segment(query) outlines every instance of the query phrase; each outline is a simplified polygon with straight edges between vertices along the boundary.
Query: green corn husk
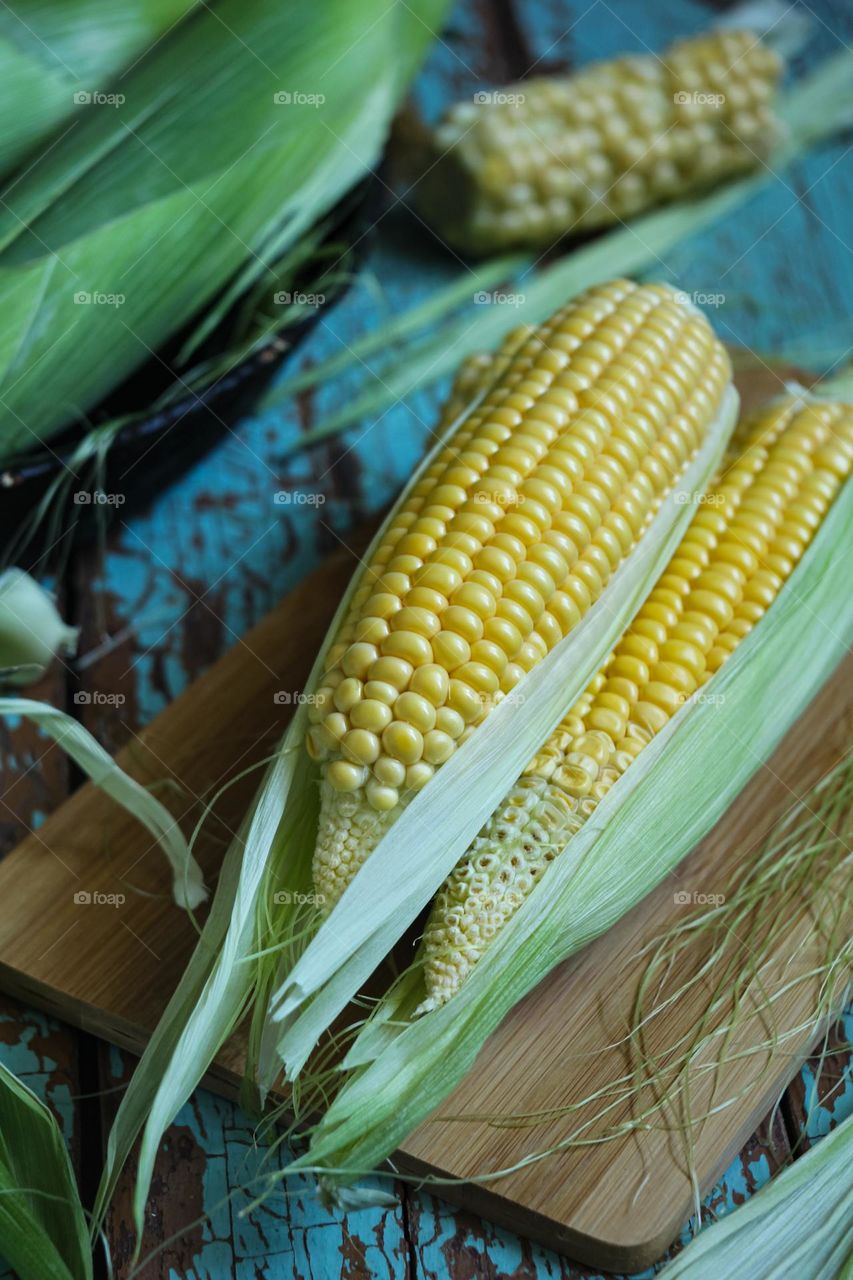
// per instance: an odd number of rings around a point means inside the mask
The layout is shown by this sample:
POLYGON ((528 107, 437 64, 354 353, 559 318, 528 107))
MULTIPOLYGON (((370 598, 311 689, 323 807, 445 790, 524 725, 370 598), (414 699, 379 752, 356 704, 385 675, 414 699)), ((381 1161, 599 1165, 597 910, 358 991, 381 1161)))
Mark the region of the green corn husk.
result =
POLYGON ((0 1064, 0 1254, 22 1280, 91 1280, 92 1262, 85 1219, 67 1149, 54 1117, 43 1103, 6 1068, 0 1064))
MULTIPOLYGON (((292 1169, 328 1169, 331 1187, 376 1167, 442 1101, 473 1063, 482 1044, 513 1005, 557 964, 605 931, 673 869, 717 821, 757 768, 766 760, 844 655, 853 624, 853 601, 845 587, 844 556, 837 551, 853 538, 853 482, 847 482, 812 544, 766 614, 707 686, 724 698, 725 712, 693 697, 635 761, 572 840, 571 856, 558 859, 490 946, 487 963, 475 967, 451 1002, 413 1022, 408 1021, 422 993, 421 975, 414 967, 382 1002, 345 1059, 346 1082, 312 1134, 310 1148, 292 1169), (812 625, 804 627, 803 616, 820 629, 819 646, 812 625)), ((358 876, 370 874, 372 858, 358 876)))
MULTIPOLYGON (((300 896, 311 892, 311 866, 317 815, 316 770, 303 748, 309 706, 301 704, 240 832, 227 853, 211 915, 197 949, 126 1094, 109 1138, 107 1167, 95 1211, 101 1214, 137 1134, 143 1129, 134 1212, 139 1227, 160 1134, 251 1003, 256 1011, 250 1044, 251 1071, 269 1077, 270 1036, 264 1037, 264 1016, 269 993, 290 973, 283 1003, 290 1025, 286 1052, 291 1074, 297 1075, 315 1043, 432 896, 529 757, 586 684, 666 563, 691 516, 673 489, 644 534, 640 546, 618 571, 582 623, 524 677, 524 731, 520 734, 511 701, 500 704, 443 768, 440 796, 426 788, 393 825, 302 955, 308 938, 300 896), (481 780, 472 794, 471 776, 481 780)), ((737 415, 737 394, 730 387, 703 447, 678 481, 689 491, 701 491, 718 465, 737 415)), ((344 596, 306 687, 313 689, 356 582, 344 596)), ((450 425, 410 481, 413 486, 458 422, 450 425)), ((282 1027, 271 1025, 273 1048, 282 1027)))
POLYGON ((75 127, 70 118, 91 108, 91 103, 76 101, 75 95, 107 92, 125 68, 145 56, 150 49, 197 6, 199 0, 128 0, 119 7, 109 0, 45 0, 0 9, 0 175, 5 175, 14 166, 25 161, 32 150, 63 130, 75 127))
POLYGON ((850 1275, 853 1262, 853 1117, 849 1117, 737 1209, 706 1229, 659 1273, 663 1280, 717 1280, 742 1274, 746 1264, 751 1280, 839 1280, 850 1275))
POLYGON ((0 458, 31 447, 85 413, 218 295, 237 296, 270 275, 266 262, 276 261, 377 161, 395 105, 442 19, 447 0, 419 0, 418 5, 344 0, 306 8, 297 25, 287 7, 260 0, 223 0, 214 10, 202 5, 122 78, 123 105, 90 109, 72 130, 45 149, 38 165, 18 175, 0 194, 0 458))

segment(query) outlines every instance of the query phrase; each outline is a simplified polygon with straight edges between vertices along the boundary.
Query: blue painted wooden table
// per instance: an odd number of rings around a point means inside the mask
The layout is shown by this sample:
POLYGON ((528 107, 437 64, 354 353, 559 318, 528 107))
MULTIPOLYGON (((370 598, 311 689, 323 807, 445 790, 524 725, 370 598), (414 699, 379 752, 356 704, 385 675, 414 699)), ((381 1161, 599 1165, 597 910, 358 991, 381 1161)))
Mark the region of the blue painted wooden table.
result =
MULTIPOLYGON (((35 693, 75 710, 108 748, 115 750, 161 710, 360 522, 390 500, 425 447, 445 384, 438 383, 308 451, 293 451, 304 431, 371 381, 370 359, 328 384, 243 423, 189 472, 114 527, 104 547, 75 554, 59 587, 68 618, 82 625, 82 655, 74 680, 54 672, 35 693), (314 503, 276 504, 275 494, 285 490, 315 494, 314 503), (110 705, 72 695, 117 694, 110 705)), ((249 1184, 261 1158, 249 1122, 235 1106, 200 1090, 182 1110, 164 1140, 151 1200, 142 1276, 199 1278, 380 1277, 437 1280, 441 1277, 573 1277, 591 1274, 530 1243, 400 1184, 394 1208, 336 1215, 324 1210, 308 1180, 249 1213, 249 1184)), ((711 317, 725 340, 765 353, 849 327, 845 301, 853 294, 853 253, 846 214, 853 198, 853 166, 845 143, 822 147, 772 182, 743 208, 675 249, 647 273, 692 293, 725 295, 711 317)), ((517 0, 512 10, 480 0, 459 0, 414 89, 413 105, 430 120, 451 100, 489 83, 666 42, 702 30, 718 15, 692 0, 592 0, 517 0)), ((105 1133, 131 1064, 117 1051, 6 999, 0 1005, 2 1059, 52 1105, 68 1138, 87 1201, 96 1185, 105 1133)), ((435 240, 397 192, 379 217, 366 265, 343 302, 327 312, 286 372, 335 354, 442 283, 464 278, 467 267, 435 240)), ((846 1055, 825 1057, 819 1080, 810 1063, 705 1202, 706 1217, 733 1209, 798 1151, 853 1109, 853 1083, 846 1055)), ((2 841, 8 849, 80 781, 54 752, 42 767, 43 740, 25 726, 3 726, 2 841)), ((853 40, 853 13, 843 0, 812 0, 810 62, 853 40)), ((127 1172, 106 1225, 116 1276, 129 1275, 131 1175, 127 1172)), ((833 1033, 836 1045, 853 1032, 853 1018, 833 1033)))

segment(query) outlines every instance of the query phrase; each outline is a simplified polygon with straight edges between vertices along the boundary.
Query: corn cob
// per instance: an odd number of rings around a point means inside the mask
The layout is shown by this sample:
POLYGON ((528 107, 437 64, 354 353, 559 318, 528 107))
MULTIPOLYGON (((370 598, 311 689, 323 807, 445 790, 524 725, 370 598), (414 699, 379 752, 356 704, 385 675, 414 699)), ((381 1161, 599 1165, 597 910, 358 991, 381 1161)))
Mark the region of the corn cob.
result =
POLYGON ((547 246, 570 231, 582 232, 628 218, 645 209, 711 185, 765 160, 781 131, 769 107, 783 68, 780 58, 749 31, 718 32, 674 45, 662 56, 630 56, 597 64, 572 76, 533 79, 453 107, 433 135, 429 167, 420 182, 420 202, 425 215, 448 242, 467 252, 486 253, 512 246, 547 246))
POLYGON ((497 352, 476 352, 465 358, 456 373, 450 393, 442 408, 439 423, 439 433, 449 428, 462 413, 470 410, 491 383, 495 382, 508 368, 513 358, 528 339, 535 335, 535 326, 520 326, 509 332, 497 352))
MULTIPOLYGON (((537 331, 512 335, 488 371, 493 380, 481 403, 467 416, 409 495, 357 586, 310 711, 307 751, 322 764, 321 805, 314 864, 315 889, 329 910, 395 818, 504 695, 582 618, 640 535, 651 514, 691 457, 719 410, 731 374, 728 357, 703 317, 667 288, 619 281, 592 289, 568 305, 537 331)), ((477 365, 465 375, 476 381, 477 365)))
POLYGON ((728 459, 720 479, 708 494, 666 570, 600 672, 534 759, 437 895, 424 932, 426 997, 421 1013, 450 1000, 505 923, 521 905, 552 860, 571 847, 571 839, 632 762, 692 694, 703 687, 769 607, 803 553, 853 465, 853 406, 789 397, 764 409, 748 422, 744 452, 728 459))

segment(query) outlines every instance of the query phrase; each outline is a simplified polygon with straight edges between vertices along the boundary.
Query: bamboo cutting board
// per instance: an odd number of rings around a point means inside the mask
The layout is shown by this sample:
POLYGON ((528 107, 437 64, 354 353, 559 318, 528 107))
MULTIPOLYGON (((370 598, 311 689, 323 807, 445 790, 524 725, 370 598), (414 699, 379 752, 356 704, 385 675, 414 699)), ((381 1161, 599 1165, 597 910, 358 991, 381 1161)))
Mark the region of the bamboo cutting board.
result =
MULTIPOLYGON (((526 1156, 559 1143, 593 1116, 588 1107, 556 1117, 554 1109, 571 1108, 627 1071, 624 1038, 644 963, 639 949, 690 910, 695 896, 723 892, 731 873, 785 809, 837 761, 849 742, 853 711, 853 659, 836 675, 718 826, 677 871, 610 932, 558 969, 514 1010, 483 1050, 475 1068, 432 1118, 411 1135, 396 1159, 401 1169, 467 1179, 516 1164, 526 1156), (487 1117, 547 1112, 536 1124, 495 1127, 487 1117)), ((0 865, 0 985, 13 994, 130 1050, 141 1051, 190 954, 196 937, 190 921, 170 902, 168 870, 147 833, 89 784, 81 789, 0 865)), ((163 797, 189 833, 206 799, 229 779, 268 755, 282 731, 352 566, 351 558, 338 556, 317 571, 121 753, 121 764, 145 783, 172 779, 163 797)), ((441 1195, 592 1266, 634 1271, 659 1257, 691 1211, 692 1188, 676 1124, 671 1117, 643 1135, 565 1151, 492 1183, 442 1186, 441 1195)), ((764 1117, 811 1047, 802 1033, 773 1054, 745 1058, 730 1044, 732 1065, 701 1077, 692 1105, 699 1116, 722 1098, 738 1097, 694 1133, 696 1166, 703 1189, 711 1186, 764 1117)), ((224 792, 199 853, 209 882, 260 776, 256 770, 224 792)), ((812 966, 807 924, 800 919, 783 935, 763 975, 765 986, 807 973, 812 966)), ((690 1024, 708 991, 698 985, 689 1000, 677 1003, 650 1031, 658 1047, 673 1043, 690 1024)), ((803 981, 776 1008, 780 1032, 799 1026, 808 1016, 816 988, 803 981)), ((233 1095, 243 1062, 237 1037, 222 1052, 206 1083, 233 1095)), ((608 1120, 613 1125, 630 1117, 628 1103, 617 1103, 608 1120)))

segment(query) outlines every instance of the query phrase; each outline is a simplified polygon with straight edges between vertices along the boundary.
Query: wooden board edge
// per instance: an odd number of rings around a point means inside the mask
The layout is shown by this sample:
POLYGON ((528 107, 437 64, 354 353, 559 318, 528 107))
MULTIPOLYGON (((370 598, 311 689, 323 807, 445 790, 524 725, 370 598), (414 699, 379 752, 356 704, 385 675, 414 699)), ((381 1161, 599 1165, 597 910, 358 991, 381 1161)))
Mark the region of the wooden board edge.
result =
MULTIPOLYGON (((150 1037, 146 1036, 133 1024, 113 1015, 108 1026, 98 1007, 66 995, 59 1002, 52 989, 4 962, 0 962, 0 989, 25 1004, 139 1058, 147 1047, 150 1037)), ((196 1085, 231 1101, 238 1101, 241 1081, 240 1076, 215 1062, 196 1085)))
MULTIPOLYGON (((467 1210, 505 1229, 524 1236, 572 1262, 611 1272, 632 1274, 646 1269, 657 1263, 675 1242, 690 1216, 693 1203, 675 1202, 666 1226, 655 1235, 629 1243, 617 1243, 564 1226, 527 1205, 522 1205, 502 1195, 496 1189, 499 1179, 492 1186, 470 1181, 447 1182, 447 1174, 401 1150, 393 1156, 394 1171, 417 1179, 438 1178, 442 1182, 433 1187, 427 1182, 416 1182, 415 1187, 467 1210)), ((761 1119, 767 1116, 798 1074, 820 1040, 825 1028, 823 1024, 792 1058, 781 1089, 777 1080, 756 1098, 754 1117, 739 1130, 716 1165, 700 1183, 700 1194, 703 1199, 712 1191, 749 1140, 761 1119)))

